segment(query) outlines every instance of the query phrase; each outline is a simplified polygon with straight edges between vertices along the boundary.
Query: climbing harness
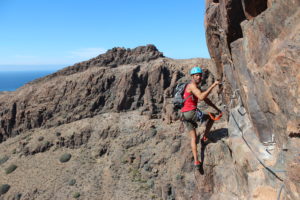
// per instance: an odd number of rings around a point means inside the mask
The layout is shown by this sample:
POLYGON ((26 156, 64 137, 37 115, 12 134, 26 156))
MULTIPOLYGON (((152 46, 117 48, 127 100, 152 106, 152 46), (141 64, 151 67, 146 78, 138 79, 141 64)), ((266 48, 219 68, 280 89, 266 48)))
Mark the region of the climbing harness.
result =
POLYGON ((203 113, 200 109, 197 108, 195 111, 195 113, 197 117, 197 121, 200 121, 201 122, 204 114, 203 113))

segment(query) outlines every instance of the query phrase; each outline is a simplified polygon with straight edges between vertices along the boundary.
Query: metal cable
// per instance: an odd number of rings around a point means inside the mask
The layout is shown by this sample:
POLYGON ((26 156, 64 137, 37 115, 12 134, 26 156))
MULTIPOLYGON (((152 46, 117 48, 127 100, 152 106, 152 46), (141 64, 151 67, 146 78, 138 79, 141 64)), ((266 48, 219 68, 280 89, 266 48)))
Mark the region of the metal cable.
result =
POLYGON ((261 161, 261 160, 255 153, 247 141, 244 137, 244 134, 242 130, 238 124, 233 114, 231 112, 231 115, 233 118, 239 130, 242 134, 242 137, 244 141, 255 157, 264 168, 266 169, 278 179, 282 182, 283 182, 283 179, 278 176, 275 172, 265 165, 263 161, 261 161))
POLYGON ((282 184, 277 194, 277 200, 280 200, 281 193, 283 188, 284 188, 284 184, 282 184))

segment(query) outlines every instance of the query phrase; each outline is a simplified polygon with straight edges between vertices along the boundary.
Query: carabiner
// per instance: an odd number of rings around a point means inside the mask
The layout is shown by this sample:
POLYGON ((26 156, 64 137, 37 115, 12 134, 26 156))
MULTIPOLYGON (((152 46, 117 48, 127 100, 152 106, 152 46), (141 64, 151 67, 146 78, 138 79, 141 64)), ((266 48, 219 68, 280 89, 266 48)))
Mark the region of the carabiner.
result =
POLYGON ((222 113, 221 113, 216 117, 213 116, 213 113, 212 115, 209 111, 208 114, 209 115, 211 119, 215 121, 220 120, 221 116, 222 118, 222 113))

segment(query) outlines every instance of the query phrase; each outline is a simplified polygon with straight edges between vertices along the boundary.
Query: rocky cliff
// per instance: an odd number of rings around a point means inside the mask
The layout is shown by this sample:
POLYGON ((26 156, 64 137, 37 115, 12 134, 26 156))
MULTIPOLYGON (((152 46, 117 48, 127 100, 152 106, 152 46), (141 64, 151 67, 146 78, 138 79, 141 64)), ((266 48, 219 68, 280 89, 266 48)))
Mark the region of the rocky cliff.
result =
MULTIPOLYGON (((222 90, 224 102, 228 105, 229 119, 230 124, 229 131, 232 142, 239 140, 253 144, 247 144, 252 152, 249 156, 255 156, 261 161, 262 167, 274 175, 264 177, 256 187, 248 187, 244 195, 249 199, 255 198, 256 192, 263 191, 265 186, 272 190, 285 192, 284 199, 300 199, 300 179, 299 175, 300 169, 299 151, 300 123, 300 61, 299 57, 300 53, 300 1, 296 0, 287 1, 283 0, 206 0, 206 17, 205 22, 207 42, 210 54, 216 64, 216 76, 226 82, 222 90), (278 160, 274 163, 265 164, 273 159, 278 160), (270 154, 265 152, 269 149, 274 149, 270 154), (247 191, 251 194, 246 195, 247 191)), ((248 185, 254 177, 249 177, 254 169, 244 171, 248 185)), ((239 153, 233 150, 233 156, 237 160, 241 159, 239 153)), ((249 167, 249 164, 238 163, 244 167, 249 167)), ((236 145, 232 144, 231 149, 236 145)))

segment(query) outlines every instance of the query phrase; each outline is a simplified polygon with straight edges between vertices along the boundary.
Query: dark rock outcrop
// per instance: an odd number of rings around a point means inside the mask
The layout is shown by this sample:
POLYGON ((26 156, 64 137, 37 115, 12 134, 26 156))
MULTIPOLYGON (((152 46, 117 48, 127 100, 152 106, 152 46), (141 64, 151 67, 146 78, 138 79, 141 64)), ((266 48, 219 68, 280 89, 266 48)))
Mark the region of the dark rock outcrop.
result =
POLYGON ((226 103, 230 103, 229 96, 233 94, 233 91, 238 89, 241 95, 244 105, 249 113, 252 121, 262 142, 272 142, 272 133, 276 141, 282 145, 287 139, 287 124, 294 124, 296 127, 299 120, 299 101, 298 97, 299 87, 299 61, 298 57, 299 53, 299 1, 294 1, 290 3, 283 1, 270 2, 267 10, 267 1, 255 1, 237 0, 235 1, 221 1, 217 3, 209 1, 207 1, 206 27, 207 41, 211 55, 216 63, 217 76, 222 78, 228 82, 225 88, 226 92, 226 103), (236 20, 230 20, 233 13, 236 20), (238 20, 238 16, 245 16, 238 20))
MULTIPOLYGON (((132 49, 127 49, 118 47, 108 50, 105 54, 101 54, 98 56, 87 61, 84 61, 63 69, 55 73, 48 76, 47 78, 52 78, 52 77, 69 75, 87 70, 89 68, 97 66, 100 67, 107 67, 112 68, 116 67, 120 65, 133 64, 137 64, 143 62, 148 62, 155 59, 164 57, 162 52, 158 51, 158 49, 153 45, 148 45, 146 46, 140 46, 136 48, 132 49)), ((41 80, 41 79, 37 80, 32 82, 37 82, 41 80)), ((44 78, 42 80, 46 80, 44 78)))
MULTIPOLYGON (((274 145, 279 153, 276 157, 279 163, 280 155, 284 155, 282 159, 286 162, 283 168, 290 172, 290 166, 300 166, 299 161, 289 158, 299 154, 297 137, 291 137, 292 133, 299 133, 300 115, 299 85, 300 63, 299 57, 300 53, 300 1, 270 0, 230 0, 218 1, 206 0, 206 17, 205 21, 207 41, 210 54, 216 65, 216 76, 225 81, 222 93, 224 102, 229 106, 228 111, 233 114, 233 108, 241 106, 246 109, 244 114, 250 119, 251 134, 245 136, 249 137, 256 134, 259 140, 265 147, 274 145), (288 151, 283 153, 280 151, 288 151)), ((287 176, 284 179, 287 199, 299 199, 299 182, 287 176)), ((249 188, 250 192, 249 198, 254 198, 257 193, 249 188)), ((264 179, 266 186, 270 178, 264 179)), ((247 131, 243 126, 241 130, 247 131)), ((277 184, 276 189, 280 188, 277 184)))

